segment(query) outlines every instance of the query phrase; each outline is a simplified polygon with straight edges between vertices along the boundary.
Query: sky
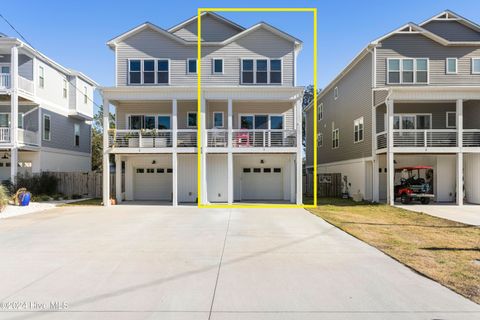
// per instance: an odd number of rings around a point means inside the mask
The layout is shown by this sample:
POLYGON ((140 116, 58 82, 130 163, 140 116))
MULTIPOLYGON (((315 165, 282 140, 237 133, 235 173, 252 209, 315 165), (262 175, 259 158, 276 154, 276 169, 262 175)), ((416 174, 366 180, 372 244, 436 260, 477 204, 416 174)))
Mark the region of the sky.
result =
MULTIPOLYGON (((318 11, 318 68, 317 79, 319 88, 325 87, 369 42, 409 22, 419 23, 446 9, 450 10, 480 24, 480 0, 366 0, 362 1, 346 0, 246 0, 239 1, 228 0, 159 0, 113 1, 88 0, 76 1, 24 0, 22 1, 4 1, 0 7, 0 13, 11 22, 34 47, 54 60, 67 67, 83 72, 103 86, 112 86, 114 82, 114 53, 105 45, 108 40, 146 21, 151 22, 166 29, 197 14, 197 7, 316 7, 318 11)), ((221 14, 245 27, 249 27, 260 21, 264 21, 302 40, 304 45, 297 62, 297 85, 307 85, 313 83, 313 13, 263 13, 227 12, 221 14)), ((18 36, 4 21, 0 21, 0 31, 10 36, 18 36)))

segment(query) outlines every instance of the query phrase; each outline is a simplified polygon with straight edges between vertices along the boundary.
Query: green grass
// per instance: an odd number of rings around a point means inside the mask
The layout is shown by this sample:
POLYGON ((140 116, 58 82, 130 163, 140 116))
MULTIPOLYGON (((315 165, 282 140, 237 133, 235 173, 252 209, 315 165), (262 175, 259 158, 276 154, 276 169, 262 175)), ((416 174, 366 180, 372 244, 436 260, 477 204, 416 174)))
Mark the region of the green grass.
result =
POLYGON ((102 202, 102 199, 98 198, 92 198, 94 199, 89 199, 81 200, 69 203, 66 203, 60 206, 100 206, 102 202))
POLYGON ((333 225, 380 250, 409 267, 474 301, 480 304, 480 264, 474 262, 480 260, 480 228, 394 207, 380 204, 355 203, 351 200, 318 198, 318 207, 310 211, 333 225))

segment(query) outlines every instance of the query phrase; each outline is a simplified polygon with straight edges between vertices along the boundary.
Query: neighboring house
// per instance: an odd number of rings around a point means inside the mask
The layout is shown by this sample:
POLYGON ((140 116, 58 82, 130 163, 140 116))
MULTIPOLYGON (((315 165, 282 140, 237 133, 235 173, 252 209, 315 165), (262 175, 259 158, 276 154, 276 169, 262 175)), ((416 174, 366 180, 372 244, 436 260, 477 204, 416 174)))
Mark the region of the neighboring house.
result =
MULTIPOLYGON (((369 44, 321 93, 318 100, 318 173, 340 173, 347 178, 350 195, 360 193, 365 200, 394 202, 393 186, 401 177, 394 177, 394 168, 416 165, 433 166, 433 189, 437 202, 455 202, 462 205, 464 198, 471 203, 480 203, 480 26, 450 11, 445 11, 420 24, 409 23, 369 44)), ((313 107, 306 107, 308 180, 312 180, 313 150, 313 107)))
POLYGON ((91 171, 91 123, 93 111, 92 99, 96 83, 81 73, 66 68, 53 61, 18 39, 0 35, 0 180, 15 179, 17 174, 36 173, 43 171, 91 171))
MULTIPOLYGON (((166 30, 147 22, 109 41, 108 45, 115 53, 116 83, 114 87, 101 89, 105 106, 114 105, 116 109, 116 129, 105 132, 104 189, 109 191, 108 154, 114 154, 117 168, 116 197, 118 202, 125 200, 153 200, 170 202, 174 205, 181 203, 194 203, 198 199, 197 160, 197 125, 201 120, 201 186, 203 203, 231 203, 240 201, 302 203, 301 177, 302 165, 301 144, 302 102, 303 88, 295 86, 296 58, 302 47, 301 41, 263 22, 249 28, 245 28, 214 13, 203 13, 202 18, 202 79, 201 114, 197 115, 197 16, 166 30), (125 175, 124 185, 121 181, 122 167, 125 175)), ((106 190, 103 203, 108 204, 110 195, 106 190)))

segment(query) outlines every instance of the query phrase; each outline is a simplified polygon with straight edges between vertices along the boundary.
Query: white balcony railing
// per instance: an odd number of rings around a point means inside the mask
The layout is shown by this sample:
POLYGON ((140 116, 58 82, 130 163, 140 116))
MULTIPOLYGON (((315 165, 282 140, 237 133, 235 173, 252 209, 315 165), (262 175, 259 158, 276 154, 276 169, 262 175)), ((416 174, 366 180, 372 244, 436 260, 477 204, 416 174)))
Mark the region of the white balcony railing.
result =
POLYGON ((109 130, 109 147, 124 148, 163 148, 172 147, 172 130, 117 130, 109 130))
MULTIPOLYGON (((39 140, 38 131, 33 131, 20 128, 18 130, 18 144, 31 145, 35 146, 39 145, 39 140)), ((10 128, 9 128, 4 127, 0 128, 0 143, 10 143, 11 139, 10 128)))
MULTIPOLYGON (((429 129, 423 130, 410 129, 406 130, 393 130, 393 147, 405 147, 457 147, 457 131, 454 129, 429 129)), ((378 133, 376 137, 377 145, 377 149, 382 149, 387 147, 387 132, 378 133)))
POLYGON ((33 93, 34 87, 34 82, 25 78, 21 76, 18 76, 18 85, 19 89, 21 89, 30 93, 33 93))
POLYGON ((197 145, 197 130, 195 129, 180 129, 178 130, 177 131, 177 147, 196 147, 197 145))
POLYGON ((480 129, 464 129, 463 134, 463 146, 466 147, 480 147, 480 129))
POLYGON ((234 148, 262 147, 264 148, 287 147, 296 147, 296 130, 270 129, 236 129, 232 131, 232 144, 234 148))
POLYGON ((383 149, 387 147, 387 133, 386 131, 382 131, 384 132, 377 133, 376 137, 376 141, 377 149, 383 149))
POLYGON ((0 73, 0 89, 9 89, 10 87, 10 74, 8 73, 0 73))
POLYGON ((0 143, 9 143, 10 141, 10 128, 1 127, 0 130, 0 143))
POLYGON ((210 147, 227 147, 228 145, 228 130, 222 129, 207 129, 207 146, 210 147))

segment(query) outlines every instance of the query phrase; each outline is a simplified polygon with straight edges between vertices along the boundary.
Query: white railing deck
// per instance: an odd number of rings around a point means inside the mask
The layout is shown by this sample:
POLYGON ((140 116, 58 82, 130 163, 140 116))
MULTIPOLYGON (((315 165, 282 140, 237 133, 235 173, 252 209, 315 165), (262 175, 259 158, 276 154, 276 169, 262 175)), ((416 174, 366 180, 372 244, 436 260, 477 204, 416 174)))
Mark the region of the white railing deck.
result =
MULTIPOLYGON (((27 92, 32 93, 33 93, 34 89, 34 82, 21 76, 18 76, 18 88, 27 92)), ((9 73, 0 73, 0 89, 10 89, 11 87, 11 74, 9 73)))
POLYGON ((0 73, 0 89, 9 89, 10 87, 10 74, 8 73, 0 73))
POLYGON ((172 147, 172 130, 109 130, 109 147, 124 148, 165 148, 172 147))
MULTIPOLYGON (((397 148, 408 147, 421 147, 425 148, 446 147, 456 147, 459 145, 458 141, 458 133, 456 129, 427 129, 425 130, 393 130, 393 139, 394 141, 393 146, 397 148)), ((462 141, 463 147, 480 147, 480 129, 464 129, 462 141)), ((376 134, 376 141, 377 149, 382 149, 387 148, 387 132, 385 131, 376 134)))
POLYGON ((176 135, 177 133, 177 147, 196 147, 197 145, 197 130, 195 129, 178 129, 176 135))
MULTIPOLYGON (((38 146, 39 144, 39 132, 37 131, 33 131, 20 128, 18 130, 18 143, 21 144, 27 145, 38 146)), ((10 128, 3 127, 1 128, 0 129, 0 143, 10 143, 11 141, 11 136, 10 132, 11 132, 10 128)))
POLYGON ((235 148, 239 148, 260 147, 264 148, 287 147, 296 147, 296 130, 274 129, 234 129, 232 132, 232 146, 235 148))
POLYGON ((463 147, 480 147, 480 129, 464 129, 463 136, 463 147))

